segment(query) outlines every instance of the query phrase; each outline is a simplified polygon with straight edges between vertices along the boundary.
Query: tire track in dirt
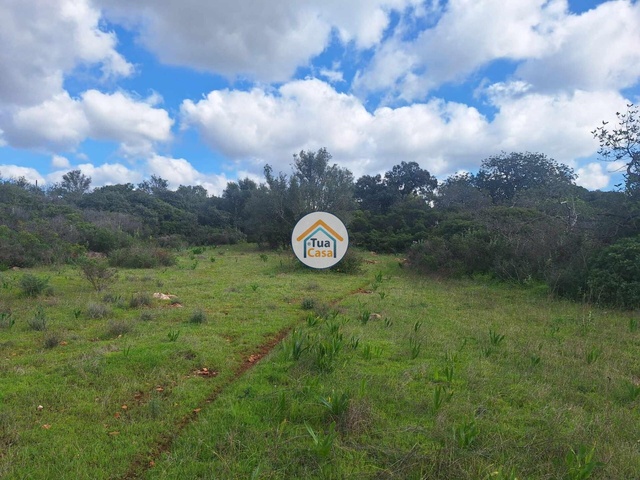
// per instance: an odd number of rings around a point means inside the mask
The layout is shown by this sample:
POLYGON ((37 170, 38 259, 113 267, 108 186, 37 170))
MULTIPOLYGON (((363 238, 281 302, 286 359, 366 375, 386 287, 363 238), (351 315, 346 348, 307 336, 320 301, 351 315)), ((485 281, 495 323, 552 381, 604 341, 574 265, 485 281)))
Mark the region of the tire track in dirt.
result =
POLYGON ((222 384, 217 386, 203 401, 188 414, 183 417, 174 427, 171 433, 161 436, 150 448, 150 453, 136 455, 128 470, 121 478, 125 480, 140 479, 148 469, 153 468, 156 460, 163 454, 170 451, 174 441, 180 436, 184 429, 196 420, 200 411, 215 400, 225 389, 231 385, 249 370, 259 363, 262 358, 269 354, 288 334, 293 327, 288 326, 275 334, 264 343, 260 345, 236 367, 232 376, 222 384))

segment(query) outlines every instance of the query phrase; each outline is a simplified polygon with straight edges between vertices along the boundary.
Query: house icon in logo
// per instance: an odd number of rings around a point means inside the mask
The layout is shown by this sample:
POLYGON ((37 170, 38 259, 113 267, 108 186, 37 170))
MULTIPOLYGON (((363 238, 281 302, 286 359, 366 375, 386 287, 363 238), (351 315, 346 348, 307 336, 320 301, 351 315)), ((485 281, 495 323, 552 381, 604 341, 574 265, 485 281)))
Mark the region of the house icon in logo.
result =
POLYGON ((337 232, 323 221, 319 219, 297 237, 295 241, 303 243, 303 258, 315 258, 321 257, 337 258, 337 241, 343 242, 344 238, 337 232))

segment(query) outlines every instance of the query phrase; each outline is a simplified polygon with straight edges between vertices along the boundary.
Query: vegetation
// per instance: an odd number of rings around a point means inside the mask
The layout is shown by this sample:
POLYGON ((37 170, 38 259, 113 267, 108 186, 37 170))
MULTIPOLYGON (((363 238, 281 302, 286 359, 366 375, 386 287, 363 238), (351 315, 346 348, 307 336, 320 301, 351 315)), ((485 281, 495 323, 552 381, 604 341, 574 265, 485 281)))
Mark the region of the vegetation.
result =
POLYGON ((25 272, 2 272, 0 340, 0 478, 148 478, 406 478, 455 479, 633 478, 640 469, 636 426, 640 420, 637 314, 550 298, 533 283, 523 286, 469 279, 429 279, 412 273, 396 256, 361 252, 363 260, 359 274, 291 268, 288 253, 272 252, 266 262, 254 244, 182 251, 175 265, 152 270, 120 269, 118 280, 99 292, 79 275, 75 266, 49 266, 27 271, 34 277, 48 278, 55 294, 26 300, 19 285, 25 272), (184 308, 147 294, 155 290, 178 296, 184 308), (191 268, 192 256, 217 259, 191 268))

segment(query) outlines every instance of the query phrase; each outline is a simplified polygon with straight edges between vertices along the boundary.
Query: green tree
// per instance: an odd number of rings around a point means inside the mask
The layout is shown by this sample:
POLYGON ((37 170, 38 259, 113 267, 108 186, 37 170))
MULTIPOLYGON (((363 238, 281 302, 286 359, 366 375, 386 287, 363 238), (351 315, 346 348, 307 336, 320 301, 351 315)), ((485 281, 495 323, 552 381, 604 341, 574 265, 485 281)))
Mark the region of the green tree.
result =
POLYGON ((476 185, 481 189, 489 193, 494 204, 513 204, 518 195, 528 190, 536 189, 540 192, 562 186, 572 185, 575 178, 575 174, 572 169, 551 159, 547 158, 544 154, 527 152, 523 153, 516 152, 508 153, 503 152, 498 155, 490 157, 482 161, 481 167, 475 179, 476 185))
POLYGON ((68 172, 63 175, 61 182, 54 185, 51 190, 54 196, 60 197, 75 203, 89 190, 92 181, 91 177, 84 175, 80 170, 76 169, 68 172))

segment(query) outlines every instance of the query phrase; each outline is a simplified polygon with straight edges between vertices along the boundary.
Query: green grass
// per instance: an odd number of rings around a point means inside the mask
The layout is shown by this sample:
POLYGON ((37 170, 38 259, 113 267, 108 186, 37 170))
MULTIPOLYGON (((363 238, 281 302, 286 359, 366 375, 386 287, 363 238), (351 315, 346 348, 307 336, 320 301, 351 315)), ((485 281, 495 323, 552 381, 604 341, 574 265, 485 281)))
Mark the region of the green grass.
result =
POLYGON ((443 281, 411 277, 392 256, 371 256, 358 276, 298 268, 287 254, 270 253, 267 259, 250 245, 186 252, 175 266, 149 270, 118 270, 118 281, 108 288, 110 303, 71 267, 29 270, 32 274, 48 279, 55 295, 25 299, 19 283, 24 272, 0 273, 0 436, 0 477, 9 479, 196 478, 392 478, 477 479, 636 478, 640 468, 640 361, 640 331, 630 328, 637 316, 549 299, 538 291, 477 281, 443 281), (178 295, 180 308, 167 300, 147 300, 154 291, 178 295), (27 322, 40 315, 46 316, 46 331, 33 330, 27 322), (85 313, 90 305, 106 304, 105 315, 94 317, 85 313), (288 336, 263 357, 269 345, 288 332, 288 336), (142 304, 126 302, 132 298, 145 298, 142 304))

